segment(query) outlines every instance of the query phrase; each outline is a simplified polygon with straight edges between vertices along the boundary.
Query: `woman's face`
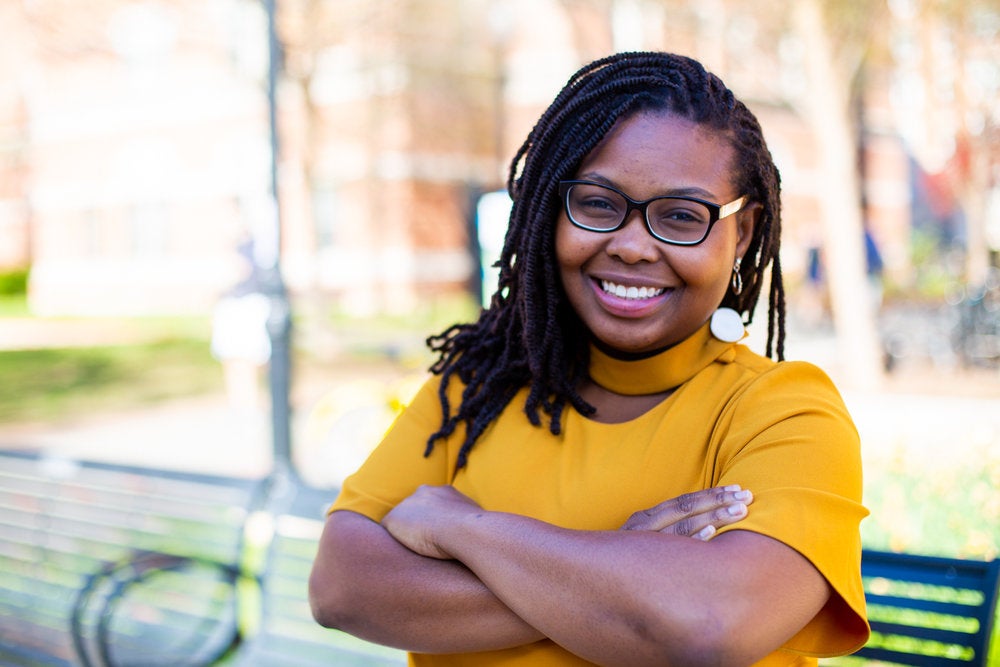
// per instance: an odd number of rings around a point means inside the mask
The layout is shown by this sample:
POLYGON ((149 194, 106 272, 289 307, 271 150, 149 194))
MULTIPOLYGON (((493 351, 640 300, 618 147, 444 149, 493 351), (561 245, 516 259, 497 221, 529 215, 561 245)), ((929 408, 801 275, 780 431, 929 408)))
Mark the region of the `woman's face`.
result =
MULTIPOLYGON (((556 252, 563 288, 574 310, 593 335, 606 346, 627 353, 649 352, 681 342, 705 323, 719 305, 728 288, 735 259, 742 256, 748 247, 759 205, 750 205, 734 215, 718 220, 703 243, 693 246, 672 246, 651 236, 639 211, 632 210, 622 227, 611 233, 599 233, 574 227, 563 208, 556 226, 556 252), (627 296, 617 295, 624 286, 627 296)), ((691 196, 724 205, 747 193, 736 192, 731 167, 733 152, 726 138, 688 120, 667 113, 641 113, 620 121, 584 160, 574 178, 613 186, 637 201, 670 194, 691 196)))

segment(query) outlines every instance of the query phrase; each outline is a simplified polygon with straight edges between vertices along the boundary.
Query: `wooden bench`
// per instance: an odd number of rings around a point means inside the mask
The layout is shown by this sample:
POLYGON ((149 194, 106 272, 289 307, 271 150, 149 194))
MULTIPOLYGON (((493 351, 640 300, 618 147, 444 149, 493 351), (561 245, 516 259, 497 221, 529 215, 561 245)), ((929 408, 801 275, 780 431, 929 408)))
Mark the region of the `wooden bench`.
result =
POLYGON ((158 665, 405 665, 405 655, 316 625, 308 609, 306 582, 322 526, 324 510, 336 492, 309 487, 286 473, 258 481, 46 458, 26 453, 4 452, 0 454, 0 664, 27 667, 57 665, 154 667, 158 665))
POLYGON ((873 632, 872 638, 866 646, 854 655, 867 659, 899 664, 931 667, 987 665, 989 644, 996 614, 1000 560, 987 562, 865 550, 862 555, 862 570, 869 618, 873 632))

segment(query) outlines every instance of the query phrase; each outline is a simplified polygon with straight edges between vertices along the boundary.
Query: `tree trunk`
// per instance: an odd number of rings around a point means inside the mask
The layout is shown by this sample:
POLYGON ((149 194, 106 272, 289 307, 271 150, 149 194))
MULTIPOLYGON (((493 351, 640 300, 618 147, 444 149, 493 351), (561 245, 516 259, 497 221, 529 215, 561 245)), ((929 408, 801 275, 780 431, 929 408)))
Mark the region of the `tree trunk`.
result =
POLYGON ((967 8, 964 3, 958 3, 954 44, 960 74, 956 77, 956 104, 960 120, 959 136, 956 149, 958 168, 956 176, 958 197, 965 215, 966 229, 966 256, 964 278, 967 283, 981 286, 986 280, 990 266, 989 247, 987 236, 987 214, 992 166, 990 162, 990 145, 981 129, 978 137, 970 126, 969 119, 972 111, 982 111, 988 118, 988 110, 979 108, 970 91, 974 78, 969 70, 970 63, 973 59, 970 53, 967 8))
POLYGON ((808 81, 804 96, 798 105, 817 140, 823 189, 820 200, 825 256, 833 319, 837 340, 840 379, 849 387, 865 390, 876 388, 881 378, 881 366, 876 328, 874 299, 866 275, 860 189, 856 164, 856 144, 849 113, 848 77, 836 69, 821 7, 817 0, 801 0, 795 3, 794 18, 796 30, 805 47, 805 74, 808 81))

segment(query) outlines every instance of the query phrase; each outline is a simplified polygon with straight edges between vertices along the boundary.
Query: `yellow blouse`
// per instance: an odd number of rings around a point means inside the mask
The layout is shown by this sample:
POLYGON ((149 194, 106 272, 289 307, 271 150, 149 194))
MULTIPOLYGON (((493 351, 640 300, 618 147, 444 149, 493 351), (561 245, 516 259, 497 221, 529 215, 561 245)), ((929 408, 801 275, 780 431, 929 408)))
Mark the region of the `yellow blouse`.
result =
MULTIPOLYGON (((456 473, 455 460, 465 434, 461 428, 423 457, 427 437, 440 426, 439 377, 430 379, 363 466, 345 481, 331 510, 352 510, 377 521, 420 484, 452 484, 486 509, 521 514, 570 529, 615 530, 634 512, 678 495, 723 484, 739 484, 755 493, 747 519, 719 530, 751 530, 779 540, 803 554, 829 582, 834 592, 824 609, 792 639, 757 665, 815 665, 816 657, 848 653, 862 646, 869 635, 860 576, 860 521, 868 514, 861 502, 862 486, 859 436, 836 389, 822 370, 804 362, 772 362, 742 345, 715 340, 706 326, 682 343, 654 357, 637 361, 621 361, 592 348, 590 376, 601 385, 622 393, 645 394, 678 387, 666 400, 634 420, 616 424, 597 423, 567 408, 559 437, 529 423, 523 411, 526 389, 519 393, 471 450, 467 465, 456 473)), ((461 655, 411 655, 411 664, 440 666, 589 665, 550 641, 543 641, 514 649, 461 655)), ((448 387, 453 405, 460 399, 461 386, 448 387)))

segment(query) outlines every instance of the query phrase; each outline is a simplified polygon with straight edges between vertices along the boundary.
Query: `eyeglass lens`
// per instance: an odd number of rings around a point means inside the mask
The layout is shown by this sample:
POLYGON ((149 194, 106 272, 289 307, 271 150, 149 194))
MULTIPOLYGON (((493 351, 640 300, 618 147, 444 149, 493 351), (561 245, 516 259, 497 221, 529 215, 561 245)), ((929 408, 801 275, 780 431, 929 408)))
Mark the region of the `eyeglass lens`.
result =
MULTIPOLYGON (((684 243, 696 243, 703 239, 711 226, 712 212, 703 204, 685 199, 664 197, 655 199, 646 206, 646 219, 653 234, 663 240, 684 243)), ((568 212, 573 222, 582 227, 597 231, 609 231, 618 227, 623 221, 629 209, 628 201, 619 193, 595 184, 575 184, 570 187, 567 197, 568 212)))

